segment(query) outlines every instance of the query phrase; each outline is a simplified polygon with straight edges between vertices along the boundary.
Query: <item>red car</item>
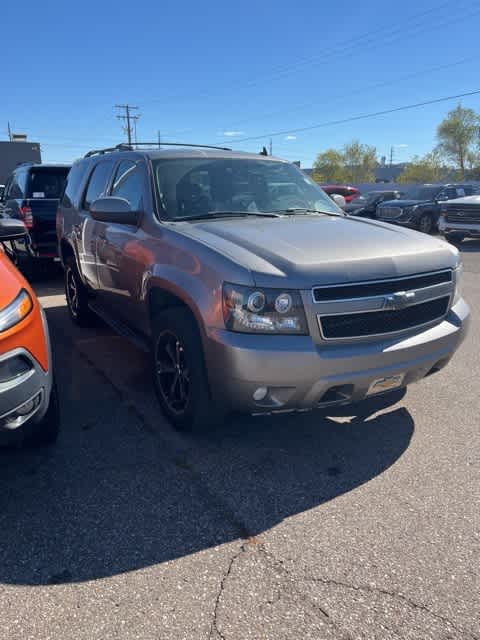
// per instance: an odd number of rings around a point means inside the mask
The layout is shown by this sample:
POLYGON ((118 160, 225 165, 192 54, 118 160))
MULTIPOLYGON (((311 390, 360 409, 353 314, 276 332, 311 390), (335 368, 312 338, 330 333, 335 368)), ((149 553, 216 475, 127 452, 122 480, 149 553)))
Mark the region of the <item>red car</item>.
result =
POLYGON ((321 187, 329 196, 336 194, 343 196, 345 199, 346 204, 350 204, 353 200, 361 195, 361 192, 356 188, 351 186, 341 185, 325 185, 321 187))

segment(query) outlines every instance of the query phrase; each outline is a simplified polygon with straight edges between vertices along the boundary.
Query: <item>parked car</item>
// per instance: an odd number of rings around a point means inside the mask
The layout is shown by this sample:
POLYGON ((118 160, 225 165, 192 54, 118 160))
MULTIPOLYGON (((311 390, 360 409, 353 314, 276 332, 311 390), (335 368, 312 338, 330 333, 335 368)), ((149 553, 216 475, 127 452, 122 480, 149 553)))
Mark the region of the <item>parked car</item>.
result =
POLYGON ((47 325, 44 313, 32 289, 10 259, 8 245, 26 235, 26 229, 22 221, 2 218, 0 222, 0 423, 0 440, 2 444, 22 443, 29 446, 38 446, 52 443, 56 439, 59 429, 59 413, 57 391, 53 380, 52 359, 47 325))
POLYGON ((7 180, 3 197, 4 209, 4 215, 23 221, 28 231, 27 235, 14 243, 15 259, 28 276, 33 276, 38 266, 39 262, 52 261, 58 256, 57 249, 55 224, 57 207, 70 166, 25 163, 18 166, 7 180))
POLYGON ((92 152, 72 166, 58 211, 59 252, 65 269, 65 291, 71 319, 80 326, 87 325, 95 314, 150 352, 153 377, 162 410, 177 428, 189 429, 216 421, 230 411, 253 413, 300 410, 352 403, 405 386, 445 367, 462 340, 468 327, 469 309, 458 291, 461 268, 458 250, 445 242, 408 230, 345 215, 323 191, 294 165, 275 158, 211 148, 183 150, 135 150, 121 145, 117 151, 92 152), (272 196, 271 185, 278 183, 295 183, 299 193, 272 196))
POLYGON ((360 196, 361 194, 360 190, 356 188, 351 186, 341 185, 322 185, 322 189, 330 196, 334 194, 340 195, 344 197, 346 204, 350 204, 354 200, 360 196))
POLYGON ((462 198, 458 198, 442 205, 439 223, 439 231, 446 239, 454 243, 459 244, 466 238, 480 238, 480 195, 474 195, 462 198))
POLYGON ((398 199, 403 195, 400 191, 393 190, 387 191, 382 191, 377 190, 367 192, 358 197, 344 208, 345 212, 352 215, 369 218, 376 218, 376 212, 377 206, 383 202, 398 199))
POLYGON ((404 198, 384 202, 377 207, 377 219, 416 229, 425 233, 431 233, 437 229, 441 206, 443 202, 475 193, 475 187, 470 184, 464 184, 430 185, 426 184, 414 188, 406 194, 404 198))

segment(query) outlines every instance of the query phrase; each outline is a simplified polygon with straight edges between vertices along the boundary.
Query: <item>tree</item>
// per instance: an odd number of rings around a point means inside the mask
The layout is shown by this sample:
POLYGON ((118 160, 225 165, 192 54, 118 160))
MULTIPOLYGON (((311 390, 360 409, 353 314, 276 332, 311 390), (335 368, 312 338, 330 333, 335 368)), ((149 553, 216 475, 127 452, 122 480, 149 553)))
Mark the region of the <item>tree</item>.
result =
POLYGON ((438 151, 434 151, 422 157, 415 156, 399 177, 397 181, 400 183, 432 183, 441 181, 447 171, 441 160, 441 156, 438 151))
POLYGON ((356 139, 344 146, 342 152, 346 174, 346 178, 348 182, 359 183, 374 182, 375 178, 374 169, 378 166, 376 151, 375 147, 361 143, 356 139))
POLYGON ((466 161, 476 141, 478 140, 480 119, 478 115, 473 109, 465 108, 460 105, 448 113, 446 118, 441 122, 437 129, 438 151, 448 160, 452 161, 460 171, 461 179, 465 178, 466 161))
POLYGON ((357 183, 375 181, 374 169, 378 165, 375 147, 360 143, 357 139, 353 141, 345 145, 341 150, 331 149, 319 154, 314 164, 313 178, 318 182, 323 183, 341 183, 350 182, 357 183))
POLYGON ((342 154, 340 151, 333 149, 329 149, 324 152, 318 154, 313 166, 313 179, 320 183, 341 183, 346 180, 344 162, 342 154))

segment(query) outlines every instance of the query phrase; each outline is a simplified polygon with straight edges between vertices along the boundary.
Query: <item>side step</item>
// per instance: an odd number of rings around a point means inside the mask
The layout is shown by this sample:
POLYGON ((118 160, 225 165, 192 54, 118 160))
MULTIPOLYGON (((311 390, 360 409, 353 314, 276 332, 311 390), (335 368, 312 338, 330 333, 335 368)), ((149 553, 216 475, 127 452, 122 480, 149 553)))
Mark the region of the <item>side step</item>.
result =
POLYGON ((147 339, 138 334, 120 320, 115 319, 93 300, 89 301, 89 308, 117 333, 121 335, 127 339, 140 349, 146 353, 150 352, 149 344, 147 339))

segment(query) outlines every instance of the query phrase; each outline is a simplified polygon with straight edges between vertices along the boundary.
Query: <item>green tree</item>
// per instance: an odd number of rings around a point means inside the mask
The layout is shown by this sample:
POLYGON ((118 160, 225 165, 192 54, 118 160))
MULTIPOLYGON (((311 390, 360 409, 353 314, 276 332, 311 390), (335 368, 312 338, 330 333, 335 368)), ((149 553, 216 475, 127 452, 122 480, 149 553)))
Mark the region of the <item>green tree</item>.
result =
POLYGON ((318 154, 313 167, 313 179, 320 183, 333 183, 337 182, 341 183, 345 181, 345 173, 344 162, 342 154, 340 151, 333 149, 329 149, 324 152, 318 154))
POLYGON ((465 178, 465 172, 468 157, 478 139, 480 119, 479 116, 473 109, 465 108, 460 105, 448 113, 446 118, 441 122, 437 129, 438 149, 445 159, 455 163, 456 166, 460 171, 461 180, 465 178))
POLYGON ((375 177, 374 170, 378 164, 376 151, 375 147, 369 145, 363 144, 358 140, 355 140, 345 145, 342 150, 342 154, 345 168, 346 181, 356 183, 375 182, 375 177))
POLYGON ((422 157, 415 156, 399 177, 397 181, 400 183, 424 183, 441 182, 447 170, 442 162, 440 153, 436 150, 422 157))

